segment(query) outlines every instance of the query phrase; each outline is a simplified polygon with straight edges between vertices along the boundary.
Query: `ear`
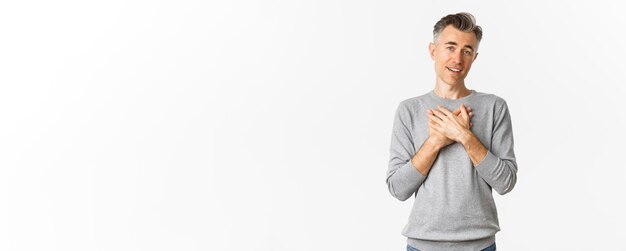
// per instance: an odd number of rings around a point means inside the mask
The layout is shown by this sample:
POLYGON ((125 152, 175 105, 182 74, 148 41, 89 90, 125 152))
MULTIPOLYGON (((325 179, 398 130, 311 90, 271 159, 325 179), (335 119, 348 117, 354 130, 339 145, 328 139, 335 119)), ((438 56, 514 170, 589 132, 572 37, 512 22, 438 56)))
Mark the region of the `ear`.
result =
POLYGON ((432 60, 436 59, 435 58, 435 55, 434 55, 436 47, 436 46, 433 42, 429 43, 429 53, 432 60))

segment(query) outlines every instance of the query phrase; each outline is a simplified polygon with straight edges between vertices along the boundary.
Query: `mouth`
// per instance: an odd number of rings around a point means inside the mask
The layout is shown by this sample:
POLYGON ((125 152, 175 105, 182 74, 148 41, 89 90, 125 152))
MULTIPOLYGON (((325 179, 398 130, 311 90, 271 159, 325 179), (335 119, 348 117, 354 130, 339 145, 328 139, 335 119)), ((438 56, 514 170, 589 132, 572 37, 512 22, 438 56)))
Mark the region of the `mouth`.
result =
POLYGON ((446 67, 449 71, 451 71, 455 73, 460 73, 461 71, 461 69, 460 68, 446 67))

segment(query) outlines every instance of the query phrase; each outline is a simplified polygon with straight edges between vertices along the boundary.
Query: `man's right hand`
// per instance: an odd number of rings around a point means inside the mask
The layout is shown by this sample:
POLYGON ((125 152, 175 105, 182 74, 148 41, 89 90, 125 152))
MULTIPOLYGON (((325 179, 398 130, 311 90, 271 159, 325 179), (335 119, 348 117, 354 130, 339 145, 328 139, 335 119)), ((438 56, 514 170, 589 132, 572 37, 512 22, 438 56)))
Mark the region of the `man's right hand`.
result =
MULTIPOLYGON (((432 127, 435 124, 432 120, 434 116, 433 112, 429 109, 428 108, 427 114, 428 112, 429 122, 428 120, 429 128, 429 136, 428 140, 435 145, 439 147, 439 149, 443 148, 455 142, 455 141, 446 137, 442 134, 434 130, 432 127)), ((469 115, 468 121, 466 122, 469 122, 470 127, 472 126, 471 119, 473 115, 471 108, 466 106, 467 111, 469 115)), ((460 107, 452 113, 456 116, 461 117, 461 109, 460 107)))

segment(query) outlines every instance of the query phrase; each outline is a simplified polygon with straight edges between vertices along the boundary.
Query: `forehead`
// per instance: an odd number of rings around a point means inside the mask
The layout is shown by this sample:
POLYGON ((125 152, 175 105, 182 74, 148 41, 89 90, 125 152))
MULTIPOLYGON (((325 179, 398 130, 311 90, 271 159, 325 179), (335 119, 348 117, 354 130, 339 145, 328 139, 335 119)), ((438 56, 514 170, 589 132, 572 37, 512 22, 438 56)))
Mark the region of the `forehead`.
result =
POLYGON ((453 42, 457 43, 461 47, 468 45, 473 48, 477 48, 477 40, 476 35, 472 32, 463 32, 457 29, 453 25, 449 25, 445 27, 438 37, 437 42, 444 44, 448 42, 453 42))

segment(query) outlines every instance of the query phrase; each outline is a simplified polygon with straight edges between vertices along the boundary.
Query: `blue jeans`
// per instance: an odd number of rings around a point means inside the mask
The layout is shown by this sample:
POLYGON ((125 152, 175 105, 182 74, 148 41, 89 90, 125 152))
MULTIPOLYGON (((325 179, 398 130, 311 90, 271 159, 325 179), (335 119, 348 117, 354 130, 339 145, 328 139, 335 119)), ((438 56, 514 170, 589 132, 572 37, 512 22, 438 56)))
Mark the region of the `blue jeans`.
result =
MULTIPOLYGON (((496 245, 494 242, 493 244, 486 248, 481 250, 482 251, 496 251, 496 245)), ((411 245, 407 245, 407 251, 419 251, 419 250, 415 248, 410 246, 411 245)))

